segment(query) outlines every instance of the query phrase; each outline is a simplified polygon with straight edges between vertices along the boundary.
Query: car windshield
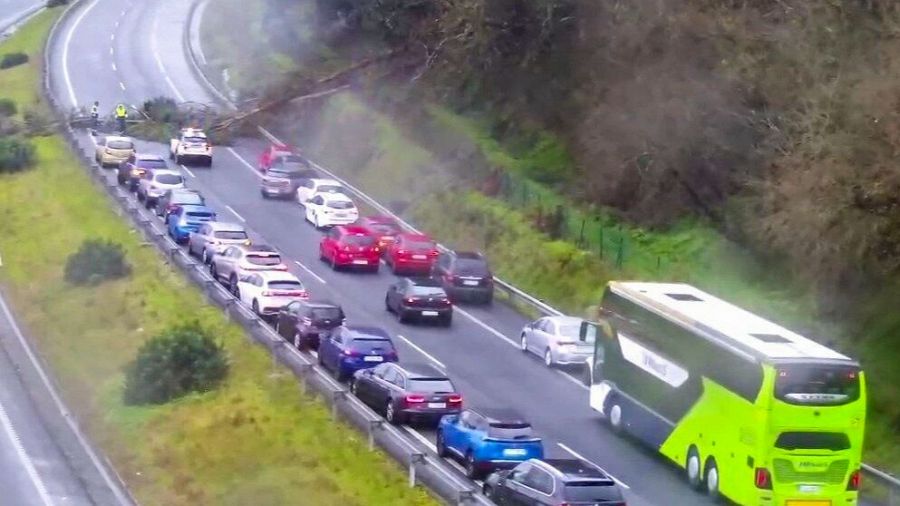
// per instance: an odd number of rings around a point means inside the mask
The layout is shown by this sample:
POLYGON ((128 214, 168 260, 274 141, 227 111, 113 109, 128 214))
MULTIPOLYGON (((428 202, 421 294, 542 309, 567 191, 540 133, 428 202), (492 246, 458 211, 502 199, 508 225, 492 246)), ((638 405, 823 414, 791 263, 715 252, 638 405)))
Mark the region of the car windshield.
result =
POLYGON ((273 177, 277 177, 291 179, 300 179, 305 177, 303 173, 296 169, 292 167, 275 167, 270 170, 268 174, 273 177))
POLYGON ((590 503, 601 502, 620 499, 620 493, 612 480, 580 480, 566 483, 563 494, 566 501, 575 502, 586 502, 590 503))
POLYGON ((205 144, 207 141, 207 139, 203 137, 184 137, 183 141, 184 143, 199 144, 205 144))
POLYGON ((135 162, 135 166, 142 168, 167 168, 167 165, 165 161, 160 159, 140 159, 135 162))
POLYGON ((304 286, 299 281, 285 280, 279 280, 277 281, 272 281, 268 282, 268 288, 275 290, 294 291, 300 291, 304 289, 304 286))
POLYGON ((327 193, 343 193, 343 187, 335 185, 321 185, 316 188, 316 192, 327 193))
POLYGON ((341 319, 341 310, 337 308, 331 308, 321 307, 319 308, 312 308, 312 317, 318 320, 337 320, 341 319))
POLYGON ((428 286, 414 285, 412 288, 412 292, 414 295, 425 296, 446 296, 445 292, 442 287, 436 286, 428 286))
POLYGON ((200 205, 204 204, 204 200, 202 196, 194 193, 178 193, 173 195, 171 201, 174 203, 190 205, 192 204, 196 205, 200 205))
POLYGON ((191 218, 206 219, 210 219, 214 216, 213 213, 200 211, 189 211, 185 214, 191 218))
POLYGON ((243 240, 248 238, 246 232, 237 230, 220 230, 214 232, 213 236, 218 239, 231 240, 243 240))
POLYGON ((456 270, 458 274, 469 276, 479 276, 486 277, 490 273, 485 262, 481 260, 467 259, 459 259, 457 263, 456 270))
POLYGON ((345 201, 331 201, 327 203, 327 207, 335 209, 342 209, 340 210, 352 209, 356 206, 351 202, 345 201))
POLYGON ((408 389, 415 392, 430 393, 449 393, 456 392, 451 382, 445 378, 414 378, 409 380, 409 385, 408 389))
POLYGON ((182 176, 174 174, 157 174, 154 178, 156 182, 163 184, 171 185, 175 185, 183 183, 183 179, 182 176))
POLYGON ((373 338, 354 338, 351 343, 351 348, 358 351, 362 352, 379 351, 385 353, 393 351, 393 345, 391 341, 385 339, 373 338))
POLYGON ((116 140, 111 140, 107 142, 107 147, 111 149, 124 150, 129 150, 134 148, 132 141, 116 140))
POLYGON ((405 241, 405 247, 411 250, 420 251, 430 251, 435 249, 435 243, 432 241, 405 241))
POLYGON ((251 254, 246 256, 247 260, 250 264, 264 266, 272 266, 281 264, 281 259, 279 255, 263 255, 251 254))
POLYGON ((342 237, 341 242, 348 245, 361 246, 372 246, 375 242, 375 238, 367 235, 350 235, 342 237))

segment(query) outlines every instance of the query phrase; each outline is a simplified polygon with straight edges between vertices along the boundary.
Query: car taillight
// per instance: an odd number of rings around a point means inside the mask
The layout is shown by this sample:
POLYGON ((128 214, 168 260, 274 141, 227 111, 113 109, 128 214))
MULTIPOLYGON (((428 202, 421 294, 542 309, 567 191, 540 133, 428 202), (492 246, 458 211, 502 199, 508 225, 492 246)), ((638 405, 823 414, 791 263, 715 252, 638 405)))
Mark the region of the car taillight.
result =
POLYGON ((453 283, 458 277, 454 275, 450 274, 446 274, 444 277, 445 281, 453 283))
POLYGON ((355 350, 347 349, 346 349, 342 351, 343 356, 344 355, 350 357, 360 356, 361 354, 355 350))
POLYGON ((396 351, 392 351, 384 355, 386 360, 391 361, 397 361, 398 357, 396 351))
POLYGON ((754 483, 757 488, 761 489, 772 490, 772 482, 770 472, 765 468, 755 468, 755 478, 754 483))
POLYGON ((462 402, 462 396, 460 395, 451 395, 448 399, 448 403, 453 404, 461 404, 462 402))
POLYGON ((415 404, 424 403, 425 401, 425 397, 420 395, 407 395, 405 398, 405 402, 408 404, 415 404))
POLYGON ((280 265, 272 267, 272 270, 285 271, 287 271, 288 270, 286 266, 284 265, 280 265))
POLYGON ((418 298, 414 297, 408 297, 404 300, 408 303, 413 303, 418 301, 418 298))
POLYGON ((860 487, 861 483, 861 473, 857 468, 850 476, 847 486, 847 491, 858 491, 860 487))
POLYGON ((452 303, 450 299, 446 298, 440 300, 442 304, 449 305, 452 303))

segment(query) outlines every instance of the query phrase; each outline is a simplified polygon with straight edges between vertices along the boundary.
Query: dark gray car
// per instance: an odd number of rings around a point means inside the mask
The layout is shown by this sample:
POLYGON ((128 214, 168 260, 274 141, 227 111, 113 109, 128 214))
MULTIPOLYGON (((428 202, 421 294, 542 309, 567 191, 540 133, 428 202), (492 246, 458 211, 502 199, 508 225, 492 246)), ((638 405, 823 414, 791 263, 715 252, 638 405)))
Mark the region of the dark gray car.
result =
POLYGON ((611 477, 598 467, 588 462, 575 459, 552 459, 542 460, 532 459, 518 465, 510 470, 495 472, 486 479, 483 486, 484 493, 496 504, 500 506, 514 505, 519 506, 555 506, 563 504, 573 506, 625 506, 626 502, 619 487, 611 477))

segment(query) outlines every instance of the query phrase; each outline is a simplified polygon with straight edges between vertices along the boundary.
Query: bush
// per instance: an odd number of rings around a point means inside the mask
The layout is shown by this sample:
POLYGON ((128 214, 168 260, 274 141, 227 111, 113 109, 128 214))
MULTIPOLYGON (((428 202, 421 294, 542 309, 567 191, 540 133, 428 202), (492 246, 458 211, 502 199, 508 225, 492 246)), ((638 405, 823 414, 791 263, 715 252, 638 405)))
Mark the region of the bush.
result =
POLYGON ((15 115, 17 112, 17 106, 14 100, 7 98, 0 98, 0 117, 9 117, 15 115))
POLYGON ((170 123, 179 124, 184 121, 184 114, 179 110, 178 105, 173 99, 166 97, 157 97, 144 102, 142 107, 143 111, 151 120, 162 123, 170 123))
POLYGON ((23 170, 33 165, 35 149, 28 141, 12 137, 0 137, 0 173, 7 172, 15 172, 23 170))
POLYGON ((228 371, 228 364, 224 349, 196 323, 171 328, 152 338, 141 347, 134 361, 126 367, 126 381, 123 400, 128 404, 161 404, 178 398, 192 392, 206 392, 215 388, 226 378, 228 371))
POLYGON ((29 58, 27 54, 19 52, 14 53, 8 53, 4 55, 0 61, 0 69, 4 69, 9 68, 23 64, 28 62, 29 58))
POLYGON ((43 136, 53 134, 52 125, 53 121, 48 112, 41 109, 28 109, 24 114, 25 129, 29 136, 43 136))
POLYGON ((47 0, 46 5, 49 8, 66 5, 69 3, 69 0, 47 0))
POLYGON ((65 269, 65 280, 76 285, 94 285, 103 281, 128 276, 131 271, 131 266, 126 262, 123 248, 120 244, 109 241, 94 239, 85 240, 79 250, 68 258, 65 269))

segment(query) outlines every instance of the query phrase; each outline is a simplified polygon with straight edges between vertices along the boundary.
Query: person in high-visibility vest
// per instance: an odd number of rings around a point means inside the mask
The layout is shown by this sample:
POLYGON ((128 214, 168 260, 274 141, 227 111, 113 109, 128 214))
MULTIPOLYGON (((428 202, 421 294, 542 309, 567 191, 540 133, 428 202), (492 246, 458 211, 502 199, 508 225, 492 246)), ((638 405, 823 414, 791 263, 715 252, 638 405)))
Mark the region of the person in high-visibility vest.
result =
POLYGON ((126 129, 127 110, 124 104, 119 103, 116 108, 115 111, 116 118, 119 126, 119 130, 124 133, 126 129))
POLYGON ((99 101, 95 101, 92 106, 90 115, 91 115, 93 126, 95 129, 98 125, 99 121, 99 101))

